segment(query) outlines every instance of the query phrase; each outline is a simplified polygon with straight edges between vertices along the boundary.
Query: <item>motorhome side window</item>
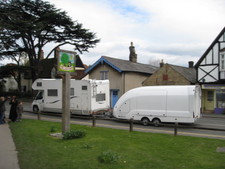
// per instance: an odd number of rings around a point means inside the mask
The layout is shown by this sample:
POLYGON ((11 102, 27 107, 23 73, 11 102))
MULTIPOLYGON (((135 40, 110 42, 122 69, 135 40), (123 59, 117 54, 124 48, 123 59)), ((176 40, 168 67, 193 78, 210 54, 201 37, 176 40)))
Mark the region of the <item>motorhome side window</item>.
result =
POLYGON ((74 96, 74 88, 70 88, 70 96, 74 96))
POLYGON ((105 101, 106 100, 105 95, 105 93, 100 93, 102 94, 98 94, 96 95, 96 99, 97 103, 99 101, 105 101))
POLYGON ((58 90, 56 89, 48 89, 47 91, 47 95, 50 96, 58 96, 58 90))
POLYGON ((42 87, 42 82, 37 82, 37 86, 40 87, 42 87))
POLYGON ((87 90, 87 86, 82 86, 82 90, 87 90))

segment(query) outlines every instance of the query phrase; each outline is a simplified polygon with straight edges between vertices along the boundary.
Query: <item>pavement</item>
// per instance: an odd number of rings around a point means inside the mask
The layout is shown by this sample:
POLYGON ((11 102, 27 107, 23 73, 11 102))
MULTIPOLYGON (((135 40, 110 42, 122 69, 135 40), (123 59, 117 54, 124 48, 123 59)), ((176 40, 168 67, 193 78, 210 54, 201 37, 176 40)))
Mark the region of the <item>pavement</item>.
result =
POLYGON ((12 136, 11 131, 8 124, 6 123, 0 125, 0 169, 20 169, 18 162, 18 158, 16 149, 12 136))
POLYGON ((223 114, 211 114, 203 113, 202 116, 204 118, 220 118, 225 119, 225 115, 223 114))

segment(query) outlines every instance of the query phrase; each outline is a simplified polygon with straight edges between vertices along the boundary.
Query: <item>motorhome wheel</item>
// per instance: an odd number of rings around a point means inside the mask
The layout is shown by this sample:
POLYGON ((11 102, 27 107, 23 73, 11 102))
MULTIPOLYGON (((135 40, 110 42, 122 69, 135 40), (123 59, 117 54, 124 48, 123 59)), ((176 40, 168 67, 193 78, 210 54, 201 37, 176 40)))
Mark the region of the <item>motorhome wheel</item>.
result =
POLYGON ((33 112, 39 112, 39 110, 38 106, 33 106, 33 112))

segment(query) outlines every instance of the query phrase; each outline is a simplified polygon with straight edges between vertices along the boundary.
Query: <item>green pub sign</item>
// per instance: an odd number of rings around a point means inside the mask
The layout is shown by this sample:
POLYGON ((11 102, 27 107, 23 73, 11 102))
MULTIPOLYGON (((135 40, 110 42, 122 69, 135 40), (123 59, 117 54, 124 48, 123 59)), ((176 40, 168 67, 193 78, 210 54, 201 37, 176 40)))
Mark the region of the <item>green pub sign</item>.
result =
POLYGON ((58 49, 54 52, 56 52, 57 60, 57 73, 60 74, 66 74, 64 73, 69 72, 70 74, 74 74, 75 73, 76 61, 76 53, 71 51, 61 50, 62 49, 58 49))

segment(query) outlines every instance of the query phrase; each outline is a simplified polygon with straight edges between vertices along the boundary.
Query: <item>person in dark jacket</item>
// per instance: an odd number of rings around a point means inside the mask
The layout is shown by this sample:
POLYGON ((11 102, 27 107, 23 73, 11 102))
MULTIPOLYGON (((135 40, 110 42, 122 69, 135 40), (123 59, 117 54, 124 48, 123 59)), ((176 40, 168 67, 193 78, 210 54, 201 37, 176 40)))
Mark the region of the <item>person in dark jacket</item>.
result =
POLYGON ((17 119, 17 109, 18 101, 16 97, 17 96, 13 96, 10 101, 9 103, 11 106, 10 110, 9 119, 13 122, 15 122, 17 119))
POLYGON ((5 122, 4 117, 5 119, 5 112, 6 108, 5 107, 5 102, 8 100, 4 98, 6 97, 0 97, 0 124, 4 124, 5 122))

